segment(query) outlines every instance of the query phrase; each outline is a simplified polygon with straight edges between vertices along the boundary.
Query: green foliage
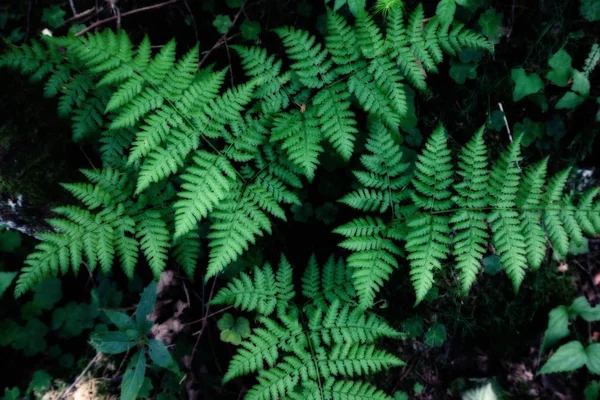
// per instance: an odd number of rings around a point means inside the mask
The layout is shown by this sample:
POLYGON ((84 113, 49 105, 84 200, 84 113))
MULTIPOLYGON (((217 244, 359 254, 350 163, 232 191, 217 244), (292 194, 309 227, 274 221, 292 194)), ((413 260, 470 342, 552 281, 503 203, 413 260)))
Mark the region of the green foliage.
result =
MULTIPOLYGON (((403 253, 395 241, 406 240, 407 257, 411 266, 410 273, 418 302, 422 301, 433 286, 435 272, 441 269, 451 251, 456 258, 463 292, 467 292, 481 268, 482 259, 489 243, 493 244, 501 265, 517 291, 529 265, 534 271, 539 268, 545 256, 548 239, 559 259, 567 256, 570 241, 583 243, 583 234, 594 235, 600 227, 600 220, 594 199, 598 192, 597 188, 582 194, 576 206, 571 195, 563 194, 569 170, 562 170, 545 184, 547 160, 523 169, 520 156, 522 135, 518 136, 490 168, 482 130, 464 147, 458 158, 458 181, 454 183, 454 168, 444 129, 440 126, 434 131, 417 160, 411 190, 397 190, 405 187, 409 176, 405 174, 406 166, 400 162, 400 148, 389 139, 386 145, 373 146, 373 142, 367 143, 374 155, 363 155, 362 162, 370 171, 355 173, 359 182, 367 187, 351 193, 340 200, 345 204, 365 212, 393 210, 387 222, 379 217, 360 217, 334 231, 348 238, 339 245, 354 252, 348 259, 349 268, 358 268, 353 274, 353 280, 361 303, 365 308, 371 306, 379 289, 397 265, 396 256, 403 253)), ((386 136, 384 127, 372 134, 370 141, 376 138, 381 142, 386 136)))
POLYGON ((447 334, 446 329, 444 325, 439 323, 434 323, 428 330, 425 335, 425 343, 430 346, 435 347, 441 347, 446 340, 447 334))
POLYGON ((595 21, 600 20, 600 1, 596 0, 580 0, 580 7, 579 9, 581 16, 589 21, 595 21))
POLYGON ((500 42, 500 39, 503 34, 503 29, 502 25, 503 19, 503 14, 497 12, 494 8, 490 8, 480 15, 478 22, 482 29, 483 34, 489 39, 491 43, 496 44, 500 42))
POLYGON ((220 337, 221 341, 230 343, 236 346, 240 345, 242 339, 247 338, 251 335, 250 325, 248 320, 243 317, 234 318, 231 314, 225 313, 217 323, 218 328, 221 332, 220 337))
POLYGON ((525 97, 539 92, 543 90, 544 84, 539 75, 535 73, 527 74, 523 68, 519 68, 511 70, 511 78, 515 85, 513 93, 513 101, 517 102, 525 97))
POLYGON ((144 382, 146 367, 147 353, 151 361, 158 366, 172 371, 178 375, 179 367, 162 341, 155 339, 149 339, 147 336, 154 322, 148 320, 155 307, 157 284, 153 282, 143 290, 138 306, 135 312, 135 320, 125 313, 111 310, 105 310, 105 315, 118 330, 94 333, 91 337, 90 342, 97 351, 106 354, 118 354, 127 352, 136 346, 140 348, 130 359, 121 384, 121 398, 128 399, 137 399, 144 382))
MULTIPOLYGON (((124 33, 107 31, 82 37, 48 38, 2 55, 0 65, 20 70, 36 79, 47 78, 46 94, 59 97, 60 113, 73 116, 74 130, 79 138, 100 133, 102 169, 83 172, 89 182, 62 185, 84 205, 56 208, 57 217, 49 221, 56 232, 41 234, 42 242, 28 258, 15 290, 17 297, 48 276, 79 271, 81 264, 108 272, 117 262, 130 278, 142 253, 156 278, 166 268, 170 251, 191 276, 201 252, 197 224, 207 219, 211 225, 207 243, 210 250, 206 279, 220 273, 263 235, 272 231, 273 217, 286 220, 284 205, 300 205, 295 190, 303 186, 299 174, 313 180, 327 141, 346 161, 352 156, 358 129, 351 95, 356 97, 361 108, 393 132, 408 110, 406 89, 402 80, 403 72, 420 91, 425 89, 425 71, 417 64, 422 63, 427 71, 435 72, 445 53, 455 55, 466 47, 492 51, 492 45, 483 37, 459 25, 440 24, 436 18, 426 23, 420 5, 405 22, 401 7, 393 7, 388 14, 389 25, 385 36, 361 4, 349 1, 348 6, 357 13, 354 28, 332 10, 327 11, 328 32, 324 45, 307 32, 290 27, 276 28, 291 62, 290 71, 284 71, 281 62, 260 49, 236 47, 250 81, 223 90, 225 71, 197 70, 198 46, 177 60, 174 40, 166 44, 153 56, 148 38, 135 47, 124 33)), ((232 21, 226 16, 216 16, 215 25, 223 33, 232 21)), ((335 2, 336 10, 345 3, 335 2)))
MULTIPOLYGON (((591 373, 600 374, 600 345, 596 343, 590 344, 586 349, 580 341, 571 341, 559 347, 556 351, 541 368, 539 373, 542 374, 558 372, 566 372, 573 371, 582 367, 586 366, 591 373)), ((579 317, 588 322, 600 321, 600 306, 591 306, 585 297, 582 296, 575 299, 570 306, 560 306, 553 309, 549 314, 549 323, 544 335, 542 346, 542 350, 549 348, 559 341, 570 335, 569 324, 569 320, 573 320, 579 317)))
POLYGON ((246 395, 248 399, 274 399, 287 396, 294 398, 329 398, 335 394, 348 397, 363 396, 380 399, 389 399, 384 393, 365 381, 347 379, 377 372, 404 363, 393 355, 375 347, 373 342, 381 337, 398 338, 402 335, 373 314, 363 312, 355 306, 356 297, 348 279, 349 275, 343 262, 335 262, 332 257, 321 270, 315 259, 311 257, 302 279, 301 292, 308 301, 295 304, 296 296, 292 280, 291 267, 283 255, 276 275, 268 264, 254 269, 254 279, 248 275, 244 275, 216 295, 219 304, 243 305, 242 310, 259 312, 257 319, 260 326, 253 328, 250 337, 242 341, 238 351, 231 361, 224 379, 225 383, 236 377, 258 372, 258 382, 246 395), (258 292, 261 296, 259 301, 239 302, 245 297, 257 299, 258 292), (266 285, 270 292, 263 292, 257 287, 258 283, 266 285))

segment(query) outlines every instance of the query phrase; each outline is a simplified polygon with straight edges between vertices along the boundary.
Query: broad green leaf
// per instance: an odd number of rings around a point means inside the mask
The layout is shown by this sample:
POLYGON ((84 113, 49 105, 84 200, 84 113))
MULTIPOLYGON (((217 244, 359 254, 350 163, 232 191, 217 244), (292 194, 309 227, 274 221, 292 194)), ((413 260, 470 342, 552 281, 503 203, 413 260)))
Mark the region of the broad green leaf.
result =
POLYGON ((150 394, 153 388, 152 380, 148 377, 144 377, 144 379, 141 387, 138 393, 138 398, 143 398, 145 399, 150 398, 150 394))
POLYGON ((487 128, 495 131, 498 132, 502 131, 505 127, 505 121, 504 123, 505 113, 500 110, 494 110, 488 118, 488 120, 486 124, 487 128))
POLYGON ((560 347, 544 365, 541 369, 539 373, 544 374, 559 372, 565 372, 577 370, 585 365, 587 360, 586 352, 582 344, 578 341, 572 341, 560 347))
POLYGON ((450 60, 451 69, 450 67, 449 73, 450 77, 458 84, 464 84, 467 78, 470 79, 474 79, 477 75, 477 64, 467 64, 463 63, 458 60, 454 58, 450 60))
POLYGON ((4 293, 10 286, 13 280, 17 273, 15 272, 0 272, 0 298, 2 297, 4 293))
POLYGON ((219 330, 224 331, 222 330, 227 330, 233 328, 235 321, 234 317, 229 313, 225 313, 219 320, 217 323, 217 326, 219 330))
POLYGON ((119 330, 123 331, 135 329, 136 325, 132 318, 125 313, 112 310, 105 310, 104 312, 109 319, 119 330))
POLYGON ((491 255, 493 256, 488 256, 483 258, 482 261, 484 268, 484 272, 490 275, 495 275, 502 270, 502 265, 500 261, 500 258, 496 255, 491 255))
POLYGON ((546 126, 544 123, 538 122, 533 121, 526 117, 522 122, 516 123, 514 127, 515 135, 523 134, 521 145, 525 147, 529 146, 537 140, 544 137, 546 133, 546 126))
POLYGON ((243 338, 249 337, 251 333, 250 325, 249 320, 243 317, 238 317, 236 320, 235 326, 234 326, 233 330, 237 332, 243 338))
POLYGON ((255 21, 246 20, 240 25, 240 29, 243 39, 248 40, 255 41, 258 37, 261 31, 261 27, 259 23, 255 21))
POLYGON ((407 393, 402 391, 396 391, 394 394, 394 400, 409 400, 409 397, 407 393))
POLYGON ((43 281, 39 284, 33 289, 34 293, 33 301, 37 304, 40 308, 48 310, 52 309, 58 303, 62 297, 62 284, 60 279, 56 278, 52 278, 43 281))
POLYGON ((444 325, 440 323, 434 323, 425 334, 425 343, 433 347, 441 347, 445 341, 447 336, 446 329, 444 325))
POLYGON ((95 319, 99 314, 99 309, 95 306, 91 304, 71 302, 62 307, 59 307, 54 310, 52 316, 52 322, 51 326, 53 330, 58 330, 61 337, 68 338, 79 336, 84 330, 93 328, 95 319))
POLYGON ((241 336, 236 331, 230 330, 225 330, 220 333, 220 340, 226 343, 230 343, 235 346, 237 346, 241 344, 241 336))
POLYGON ((22 350, 25 356, 32 356, 46 350, 47 344, 44 338, 48 331, 47 326, 39 320, 34 318, 35 319, 30 319, 24 327, 18 331, 18 335, 12 343, 12 347, 17 350, 22 350))
POLYGON ((57 5, 51 6, 53 7, 44 8, 42 16, 42 21, 48 24, 52 28, 56 28, 64 24, 64 17, 67 13, 57 5))
POLYGON ((598 381, 592 381, 586 388, 584 391, 585 400, 598 400, 600 397, 600 382, 598 381))
POLYGON ((503 18, 503 14, 497 12, 494 8, 490 8, 480 15, 478 22, 482 29, 482 33, 494 44, 498 44, 503 34, 502 24, 503 18))
POLYGON ((213 26, 216 28, 219 33, 223 34, 227 33, 232 24, 232 22, 231 18, 227 15, 217 15, 213 21, 213 26))
POLYGON ((146 367, 146 357, 143 349, 140 349, 131 359, 127 367, 127 369, 123 377, 121 388, 121 400, 135 400, 142 386, 144 379, 146 367))
POLYGON ((147 328, 148 327, 147 320, 148 317, 153 311, 156 299, 157 286, 156 282, 151 282, 144 290, 141 295, 140 302, 136 310, 135 314, 137 327, 141 334, 146 334, 147 328))
POLYGON ((8 346, 12 344, 22 333, 23 329, 17 322, 10 318, 2 318, 0 321, 0 347, 8 346))
POLYGON ((413 386, 413 392, 418 395, 419 394, 423 392, 424 388, 423 384, 420 382, 416 382, 413 386))
POLYGON ((570 55, 563 49, 561 49, 552 56, 548 61, 548 65, 553 69, 546 74, 546 78, 551 81, 555 84, 559 86, 566 86, 568 83, 573 73, 572 63, 572 59, 570 55))
POLYGON ((560 99, 556 105, 556 109, 573 109, 575 108, 585 101, 585 98, 573 92, 569 91, 560 99))
POLYGON ((124 352, 135 346, 139 342, 134 338, 132 338, 125 333, 120 331, 110 331, 108 332, 103 332, 92 335, 91 340, 91 345, 99 352, 107 354, 116 354, 124 352))
POLYGON ((411 338, 416 338, 420 336, 424 331, 423 324, 423 320, 420 316, 416 316, 408 319, 403 322, 402 327, 403 331, 411 338))
POLYGON ((569 313, 570 317, 574 319, 578 316, 588 322, 594 322, 600 320, 600 305, 592 307, 584 296, 579 296, 581 297, 576 298, 573 302, 569 307, 569 313))
POLYGON ((455 0, 440 0, 438 4, 436 9, 436 13, 442 26, 447 26, 451 24, 454 18, 456 10, 456 4, 455 0))
POLYGON ((39 304, 34 302, 35 301, 31 301, 24 304, 20 307, 20 312, 21 318, 25 320, 29 320, 29 319, 41 316, 44 310, 43 310, 39 304))
POLYGON ((8 387, 4 389, 4 395, 0 400, 17 400, 21 399, 21 395, 20 391, 18 387, 14 387, 10 390, 8 387))
POLYGON ((571 89, 576 92, 585 97, 589 96, 590 88, 590 83, 588 77, 582 72, 574 70, 573 75, 573 83, 571 89))
POLYGON ((515 85, 513 93, 513 101, 517 102, 518 101, 525 97, 539 92, 543 90, 544 84, 541 78, 535 73, 527 74, 523 68, 517 68, 511 70, 511 78, 515 85))
POLYGON ((36 393, 39 393, 49 389, 52 384, 52 377, 46 371, 42 370, 36 370, 33 375, 32 379, 29 385, 29 390, 30 390, 36 393))
POLYGON ((461 399, 464 400, 497 400, 497 397, 492 387, 492 384, 488 382, 488 383, 483 386, 469 390, 462 394, 461 399))
POLYGON ((456 0, 456 3, 472 12, 474 12, 481 8, 486 4, 486 0, 456 0))
POLYGON ((560 340, 568 336, 569 334, 569 309, 565 306, 560 306, 550 311, 549 316, 549 321, 548 326, 545 332, 542 346, 542 350, 547 349, 560 340))
POLYGON ((587 20, 592 22, 600 20, 600 1, 596 0, 580 0, 580 15, 587 20))
POLYGON ((366 6, 366 0, 346 0, 351 13, 356 17, 359 13, 364 11, 366 6))
POLYGON ((586 352, 587 356, 587 360, 586 364, 589 371, 594 374, 600 374, 600 343, 593 343, 587 347, 586 352))
POLYGON ((148 344, 149 348, 149 355, 151 360, 156 364, 161 367, 166 368, 171 368, 175 363, 170 353, 162 341, 155 339, 151 339, 148 344))

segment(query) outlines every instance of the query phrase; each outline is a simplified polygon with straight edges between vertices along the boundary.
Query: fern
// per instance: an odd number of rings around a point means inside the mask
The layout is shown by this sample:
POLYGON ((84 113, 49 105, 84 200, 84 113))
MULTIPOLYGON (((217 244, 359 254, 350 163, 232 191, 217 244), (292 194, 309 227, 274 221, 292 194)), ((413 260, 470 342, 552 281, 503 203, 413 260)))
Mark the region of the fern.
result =
POLYGON ((489 176, 487 170, 487 152, 483 136, 483 128, 481 128, 462 150, 458 164, 459 170, 457 171, 463 181, 454 185, 457 194, 452 198, 454 202, 461 210, 451 217, 450 222, 455 233, 453 240, 453 254, 456 258, 457 264, 460 274, 461 285, 463 293, 468 292, 480 270, 481 260, 485 252, 488 236, 485 213, 479 210, 487 206, 487 187, 489 176))
POLYGON ((262 268, 254 267, 253 277, 244 273, 215 295, 214 304, 231 304, 244 310, 257 310, 261 315, 257 318, 260 326, 253 329, 251 336, 243 342, 231 361, 224 379, 225 383, 237 377, 258 372, 257 383, 247 392, 246 399, 275 399, 289 396, 293 398, 330 398, 333 394, 350 398, 369 395, 379 399, 390 399, 382 392, 366 382, 349 380, 395 366, 405 365, 402 361, 385 351, 376 348, 372 343, 381 337, 398 338, 402 335, 372 313, 364 314, 352 304, 352 291, 341 290, 339 297, 332 291, 325 299, 321 288, 343 287, 349 282, 334 280, 346 277, 343 264, 326 267, 321 274, 313 256, 303 277, 302 291, 309 298, 309 303, 300 308, 292 302, 296 296, 293 290, 291 266, 283 256, 276 276, 268 263, 262 268), (332 274, 332 267, 337 271, 332 274))
MULTIPOLYGON (((571 241, 581 244, 584 235, 596 235, 600 224, 599 203, 594 201, 598 193, 597 188, 578 196, 563 194, 569 170, 562 171, 545 183, 547 159, 522 171, 520 151, 521 137, 517 137, 489 169, 487 152, 481 128, 465 146, 458 157, 457 181, 453 185, 454 175, 451 157, 443 128, 438 127, 430 137, 416 163, 412 181, 413 190, 403 190, 407 177, 399 159, 387 164, 397 166, 402 184, 395 186, 393 177, 386 179, 380 176, 386 165, 381 155, 363 155, 361 161, 369 171, 354 172, 357 180, 364 187, 348 194, 339 201, 366 213, 394 210, 393 217, 388 223, 380 217, 361 216, 333 231, 347 237, 340 246, 353 252, 348 258, 349 268, 360 268, 351 277, 362 307, 372 306, 380 289, 398 263, 397 257, 402 254, 395 240, 406 240, 405 248, 411 268, 410 274, 418 302, 422 301, 435 282, 434 273, 440 269, 451 252, 455 256, 462 293, 468 292, 481 268, 481 261, 491 244, 500 258, 503 268, 517 291, 529 265, 534 271, 539 268, 546 254, 548 241, 559 258, 565 256, 571 241)), ((400 154, 400 148, 388 139, 387 144, 378 146, 391 154, 400 154)), ((373 133, 366 148, 373 151, 373 133)), ((381 125, 381 135, 386 129, 381 125)))
POLYGON ((411 267, 411 280, 416 291, 417 303, 422 300, 433 285, 433 270, 442 268, 442 262, 447 256, 450 250, 449 227, 449 217, 436 214, 436 212, 450 209, 452 205, 450 188, 453 174, 450 155, 450 151, 447 146, 446 132, 441 125, 433 133, 425 145, 425 149, 418 159, 412 184, 414 188, 411 198, 420 211, 405 223, 410 230, 406 238, 406 248, 411 267))
MULTIPOLYGON (((377 212, 381 214, 393 209, 408 195, 404 190, 409 182, 409 177, 404 174, 409 165, 402 162, 402 152, 394 143, 389 131, 380 123, 374 123, 366 147, 372 154, 364 154, 361 158, 361 162, 367 171, 354 171, 355 175, 364 188, 353 192, 340 199, 341 202, 353 208, 367 212, 377 212)), ((389 277, 392 271, 399 266, 395 257, 402 254, 401 249, 393 242, 400 234, 395 230, 389 228, 381 218, 361 217, 334 230, 334 231, 348 238, 339 245, 354 252, 348 259, 348 264, 351 269, 354 283, 361 305, 365 307, 372 305, 377 291, 389 277)))

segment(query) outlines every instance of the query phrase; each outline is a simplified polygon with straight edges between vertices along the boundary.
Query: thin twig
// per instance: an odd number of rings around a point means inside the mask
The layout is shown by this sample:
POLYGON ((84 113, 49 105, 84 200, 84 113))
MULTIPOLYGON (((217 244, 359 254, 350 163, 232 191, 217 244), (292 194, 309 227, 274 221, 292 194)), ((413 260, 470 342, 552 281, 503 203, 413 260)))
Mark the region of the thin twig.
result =
POLYGON ((204 56, 198 64, 199 69, 212 52, 217 48, 226 43, 227 39, 227 36, 234 26, 243 12, 247 2, 247 0, 245 0, 239 11, 236 14, 229 28, 213 46, 204 56))
POLYGON ((151 6, 144 7, 136 9, 123 13, 118 16, 113 16, 96 22, 79 32, 74 35, 77 36, 81 36, 97 27, 109 22, 131 15, 141 12, 160 8, 177 2, 180 0, 170 0, 165 2, 156 4, 151 6))
POLYGON ((94 357, 88 364, 80 374, 70 386, 65 390, 61 396, 61 400, 65 399, 66 397, 69 393, 76 385, 98 359, 100 357, 101 353, 98 352, 94 357))
POLYGON ((74 16, 78 14, 76 9, 75 7, 74 0, 69 0, 69 4, 71 9, 74 16))
POLYGON ((91 8, 78 14, 74 15, 65 21, 65 23, 68 23, 72 21, 86 17, 93 13, 101 10, 94 7, 91 8))
POLYGON ((503 118, 505 125, 509 138, 509 139, 512 144, 513 139, 511 133, 508 121, 506 117, 506 114, 503 108, 502 103, 498 102, 499 109, 501 110, 503 114, 503 118))
POLYGON ((231 305, 219 310, 212 313, 205 317, 203 317, 200 319, 189 322, 184 325, 191 325, 196 323, 201 322, 205 320, 205 318, 208 319, 212 318, 214 316, 224 312, 234 307, 234 306, 231 305))
POLYGON ((201 329, 193 335, 197 335, 197 338, 191 354, 190 361, 190 366, 193 361, 195 353, 196 353, 198 345, 199 345, 200 339, 207 325, 208 317, 210 309, 210 305, 209 303, 213 296, 214 291, 216 284, 217 278, 216 280, 216 276, 213 281, 206 308, 205 315, 203 319, 203 323, 201 329))

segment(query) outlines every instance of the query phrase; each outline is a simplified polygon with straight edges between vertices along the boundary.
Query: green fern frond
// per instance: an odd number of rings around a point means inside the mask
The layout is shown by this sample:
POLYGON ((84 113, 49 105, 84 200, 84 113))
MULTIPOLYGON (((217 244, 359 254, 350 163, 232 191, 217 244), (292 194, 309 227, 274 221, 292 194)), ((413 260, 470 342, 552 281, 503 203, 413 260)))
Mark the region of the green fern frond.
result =
POLYGON ((492 198, 491 206, 495 208, 488 216, 488 221, 491 225, 493 244, 504 269, 513 283, 513 288, 517 291, 524 277, 527 266, 526 256, 527 252, 525 241, 520 228, 521 223, 518 212, 515 208, 520 179, 522 174, 519 167, 521 159, 520 153, 521 149, 520 144, 522 136, 518 136, 502 154, 492 168, 489 192, 492 198))
MULTIPOLYGON (((399 338, 403 336, 372 313, 365 313, 351 305, 354 299, 353 291, 345 289, 350 282, 342 264, 335 266, 332 257, 322 275, 313 255, 303 278, 302 292, 308 296, 309 304, 300 309, 291 303, 294 299, 293 291, 285 300, 286 307, 277 307, 277 313, 272 317, 259 316, 260 326, 253 329, 250 337, 242 342, 230 363, 224 382, 240 376, 258 372, 258 382, 247 393, 247 398, 274 399, 283 397, 312 396, 321 399, 334 391, 350 395, 375 395, 385 399, 383 392, 361 381, 346 383, 346 379, 373 373, 395 366, 405 365, 401 360, 385 351, 376 348, 373 343, 380 338, 399 338), (333 293, 335 287, 335 292, 349 298, 350 302, 345 302, 333 293), (335 278, 342 281, 332 282, 335 278)), ((280 301, 278 292, 287 294, 291 289, 291 267, 282 261, 277 277, 277 281, 285 281, 285 289, 277 282, 269 265, 254 269, 253 276, 243 273, 215 296, 216 304, 231 304, 243 310, 267 309, 267 315, 273 315, 276 302, 280 301), (279 275, 286 275, 280 280, 279 275), (286 274, 281 273, 283 267, 286 274)))
POLYGON ((440 125, 436 129, 426 143, 425 148, 416 163, 415 175, 412 180, 414 190, 411 194, 413 202, 421 211, 408 220, 406 224, 409 229, 406 239, 406 248, 411 268, 410 275, 416 294, 416 303, 422 301, 427 293, 433 287, 433 271, 442 268, 441 262, 445 259, 450 251, 449 247, 451 243, 449 221, 447 216, 433 214, 435 212, 449 210, 452 206, 450 187, 453 181, 453 172, 450 153, 444 128, 440 125))
POLYGON ((308 179, 312 181, 316 168, 319 163, 318 158, 323 149, 320 144, 322 139, 322 134, 319 128, 319 121, 315 113, 315 109, 311 107, 304 112, 293 110, 292 112, 283 114, 276 117, 272 131, 271 141, 282 141, 281 147, 287 151, 289 159, 295 164, 301 168, 308 179))
POLYGON ((184 182, 178 194, 180 198, 174 205, 175 211, 175 238, 185 234, 194 228, 200 219, 206 218, 216 205, 223 200, 231 189, 237 177, 235 169, 225 157, 199 150, 193 158, 194 166, 186 169, 186 173, 180 177, 184 182))
POLYGON ((241 273, 239 278, 235 278, 228 283, 227 287, 220 290, 215 297, 211 300, 211 304, 220 305, 225 305, 230 304, 243 311, 255 311, 265 316, 270 316, 275 310, 278 303, 287 301, 294 297, 292 278, 292 268, 283 255, 276 276, 268 262, 262 267, 255 266, 252 272, 253 277, 244 272, 241 273))
POLYGON ((353 153, 355 137, 357 133, 355 114, 350 108, 349 94, 344 83, 338 83, 326 87, 319 91, 315 96, 313 100, 313 106, 317 107, 316 115, 320 120, 320 124, 323 137, 329 141, 333 147, 345 160, 349 160, 353 153))
POLYGON ((329 55, 325 47, 316 42, 316 38, 305 31, 296 29, 292 27, 283 27, 274 30, 282 40, 285 47, 287 56, 295 61, 291 66, 302 84, 310 88, 320 88, 332 82, 335 76, 330 71, 332 64, 329 55))
POLYGON ((550 179, 548 183, 544 189, 545 193, 542 199, 542 205, 545 210, 542 219, 550 241, 554 250, 560 257, 566 257, 569 247, 569 236, 560 217, 561 212, 559 211, 560 203, 570 170, 570 167, 558 173, 550 179))
POLYGON ((547 168, 548 157, 525 170, 523 181, 520 186, 516 202, 517 206, 522 210, 520 216, 520 230, 525 240, 526 254, 528 263, 534 271, 538 270, 541 265, 546 253, 546 235, 544 230, 541 225, 541 217, 542 213, 539 209, 542 197, 542 189, 544 185, 547 168))
POLYGON ((424 92, 427 88, 425 80, 426 76, 424 71, 411 49, 403 14, 403 9, 400 7, 395 7, 390 10, 387 20, 387 30, 386 35, 387 47, 391 49, 391 56, 396 62, 402 72, 414 87, 420 91, 424 92))
POLYGON ((352 72, 355 63, 360 58, 360 54, 354 31, 347 23, 343 17, 327 8, 327 27, 326 46, 332 57, 332 61, 337 65, 336 72, 342 74, 346 74, 352 72))
POLYGON ((200 241, 200 236, 197 229, 193 229, 177 238, 174 243, 174 256, 177 263, 179 264, 190 279, 194 279, 194 273, 199 259, 202 252, 200 241))
POLYGON ((152 271, 157 280, 166 266, 166 262, 168 257, 169 241, 169 233, 166 222, 163 219, 160 212, 149 210, 137 216, 137 228, 136 237, 139 239, 141 247, 152 271))
POLYGON ((453 240, 453 254, 456 258, 463 293, 467 293, 475 280, 480 269, 482 257, 485 252, 489 235, 487 231, 486 214, 479 210, 487 206, 487 187, 489 174, 487 170, 488 163, 487 158, 487 151, 483 137, 483 128, 480 128, 474 136, 463 148, 459 157, 457 174, 462 178, 461 182, 454 185, 454 189, 458 194, 451 199, 461 209, 449 219, 455 234, 453 240))

